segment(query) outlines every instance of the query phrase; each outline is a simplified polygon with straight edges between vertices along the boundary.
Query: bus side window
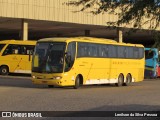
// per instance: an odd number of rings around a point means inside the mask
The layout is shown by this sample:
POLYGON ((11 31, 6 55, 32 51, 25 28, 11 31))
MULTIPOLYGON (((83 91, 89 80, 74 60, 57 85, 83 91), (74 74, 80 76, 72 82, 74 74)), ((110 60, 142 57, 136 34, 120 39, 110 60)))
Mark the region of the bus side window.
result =
POLYGON ((97 57, 98 56, 97 51, 97 45, 96 44, 94 45, 93 43, 92 48, 92 55, 93 57, 97 57))
POLYGON ((18 54, 18 49, 13 49, 12 52, 12 54, 18 54))
POLYGON ((92 43, 88 43, 88 49, 85 51, 88 51, 87 57, 94 57, 98 56, 98 52, 97 48, 98 50, 98 45, 92 43))
POLYGON ((31 54, 32 55, 33 54, 32 50, 27 50, 27 55, 31 54))
POLYGON ((88 45, 87 43, 83 43, 79 42, 78 45, 77 57, 85 57, 89 55, 87 54, 90 54, 87 49, 88 45))
POLYGON ((21 45, 12 45, 12 54, 21 54, 21 45))
POLYGON ((6 49, 4 51, 2 55, 3 56, 7 55, 12 54, 12 50, 13 52, 12 47, 11 45, 8 45, 6 49))
POLYGON ((134 58, 133 47, 126 47, 126 58, 129 59, 133 59, 134 58))
POLYGON ((76 46, 76 42, 72 42, 68 44, 67 53, 65 57, 66 57, 65 64, 66 64, 65 67, 65 72, 71 70, 69 69, 73 66, 75 58, 76 46), (69 62, 67 59, 69 56, 70 58, 69 62), (68 56, 68 57, 67 57, 67 56, 68 56))
POLYGON ((134 55, 133 55, 135 59, 138 59, 139 55, 139 52, 137 47, 134 47, 134 55))
POLYGON ((126 48, 123 46, 118 46, 118 58, 126 58, 126 48))
POLYGON ((26 46, 21 46, 21 50, 20 48, 19 54, 26 55, 26 46))
POLYGON ((117 56, 117 46, 115 45, 109 45, 109 57, 112 58, 116 58, 117 56))
POLYGON ((29 55, 33 55, 34 47, 35 46, 33 46, 29 45, 31 46, 26 46, 26 54, 29 55))
POLYGON ((17 45, 11 44, 9 45, 8 45, 6 49, 4 51, 2 55, 4 56, 5 55, 18 54, 23 54, 23 50, 24 52, 23 47, 22 45, 17 45))
POLYGON ((144 57, 144 49, 143 48, 139 48, 139 57, 140 59, 144 57))

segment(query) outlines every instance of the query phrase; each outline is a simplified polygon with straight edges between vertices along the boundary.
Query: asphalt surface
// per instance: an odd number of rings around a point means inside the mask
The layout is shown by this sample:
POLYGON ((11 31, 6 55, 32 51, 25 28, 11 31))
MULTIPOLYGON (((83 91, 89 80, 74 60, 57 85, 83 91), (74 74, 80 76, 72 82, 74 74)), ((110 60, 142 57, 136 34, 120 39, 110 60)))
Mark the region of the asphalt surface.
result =
POLYGON ((59 87, 53 88, 49 88, 45 85, 36 85, 32 84, 30 76, 18 76, 13 75, 9 76, 0 76, 0 111, 76 111, 132 111, 160 111, 160 79, 148 79, 138 83, 134 83, 129 86, 117 87, 113 85, 98 85, 84 86, 79 89, 74 89, 71 87, 65 87, 63 88, 59 87))

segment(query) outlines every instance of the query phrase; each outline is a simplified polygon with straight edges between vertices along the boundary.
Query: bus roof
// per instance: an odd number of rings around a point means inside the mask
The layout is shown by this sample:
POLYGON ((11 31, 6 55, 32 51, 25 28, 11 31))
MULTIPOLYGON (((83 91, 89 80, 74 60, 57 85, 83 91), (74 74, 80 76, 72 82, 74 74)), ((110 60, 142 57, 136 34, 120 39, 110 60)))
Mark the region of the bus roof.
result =
POLYGON ((88 37, 70 37, 64 38, 66 37, 62 38, 57 38, 59 37, 55 38, 45 38, 38 40, 41 41, 55 41, 59 42, 57 41, 62 42, 71 41, 75 40, 76 41, 91 42, 107 42, 105 41, 109 42, 113 42, 116 43, 116 41, 109 39, 98 38, 88 37))
POLYGON ((72 41, 83 42, 92 42, 96 43, 109 44, 113 44, 122 45, 131 46, 144 47, 144 46, 140 44, 136 44, 124 43, 118 43, 117 41, 110 39, 99 38, 87 37, 60 37, 62 38, 58 37, 54 37, 56 38, 44 38, 37 41, 40 42, 54 42, 52 41, 57 42, 68 42, 72 41))
POLYGON ((16 44, 29 45, 35 45, 37 41, 29 40, 24 40, 26 41, 22 40, 0 40, 0 44, 16 44))

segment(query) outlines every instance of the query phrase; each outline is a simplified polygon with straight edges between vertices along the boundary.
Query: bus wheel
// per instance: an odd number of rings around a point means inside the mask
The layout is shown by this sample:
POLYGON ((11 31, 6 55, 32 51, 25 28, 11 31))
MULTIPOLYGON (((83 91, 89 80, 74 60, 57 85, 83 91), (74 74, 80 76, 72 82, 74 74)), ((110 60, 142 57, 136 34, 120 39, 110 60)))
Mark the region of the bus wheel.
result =
POLYGON ((79 76, 77 76, 75 82, 75 84, 74 89, 78 89, 80 86, 80 80, 79 76))
POLYGON ((0 69, 0 74, 3 75, 8 75, 9 73, 9 68, 6 66, 1 66, 0 69))
POLYGON ((130 74, 127 74, 126 78, 126 82, 123 84, 126 86, 130 85, 132 81, 132 78, 130 74))
POLYGON ((116 87, 117 85, 118 87, 123 85, 124 83, 124 78, 122 74, 120 74, 118 78, 118 83, 116 83, 116 87))
POLYGON ((49 88, 54 88, 54 85, 48 85, 49 88))

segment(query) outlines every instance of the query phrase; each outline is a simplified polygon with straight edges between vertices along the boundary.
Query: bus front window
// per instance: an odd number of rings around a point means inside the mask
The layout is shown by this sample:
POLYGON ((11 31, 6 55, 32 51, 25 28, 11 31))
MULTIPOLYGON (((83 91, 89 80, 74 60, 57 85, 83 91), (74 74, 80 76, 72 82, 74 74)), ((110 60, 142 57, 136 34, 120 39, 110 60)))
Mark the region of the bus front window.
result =
POLYGON ((35 51, 32 64, 32 72, 47 73, 61 73, 63 72, 64 60, 65 43, 57 42, 50 43, 42 42, 44 43, 39 42, 41 43, 37 43, 35 50, 35 51))
POLYGON ((1 51, 5 45, 6 44, 0 44, 0 53, 1 51))
POLYGON ((154 51, 148 50, 146 50, 145 53, 145 59, 150 59, 154 57, 154 51))

